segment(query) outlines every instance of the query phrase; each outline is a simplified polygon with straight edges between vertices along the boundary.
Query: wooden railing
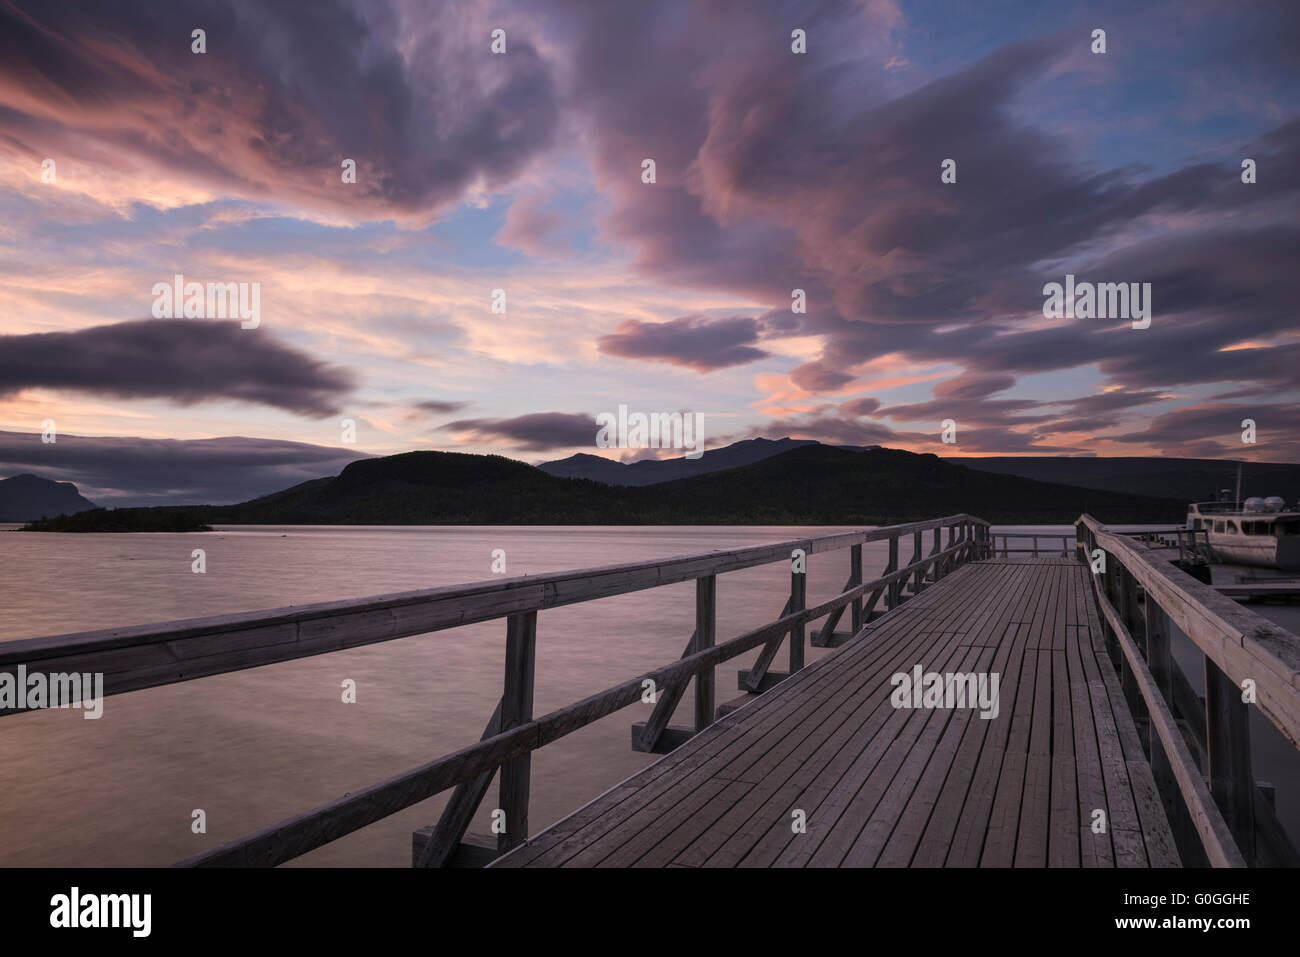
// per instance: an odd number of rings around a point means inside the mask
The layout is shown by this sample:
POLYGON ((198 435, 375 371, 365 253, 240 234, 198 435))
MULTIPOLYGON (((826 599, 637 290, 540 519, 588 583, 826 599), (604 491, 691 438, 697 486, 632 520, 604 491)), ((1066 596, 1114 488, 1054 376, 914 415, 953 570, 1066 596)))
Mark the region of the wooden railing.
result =
POLYGON ((1009 532, 991 534, 992 549, 992 557, 1007 557, 1020 554, 1036 557, 1043 555, 1068 557, 1074 552, 1073 537, 1069 534, 1049 533, 1009 532), (1031 539, 1032 543, 1030 547, 1010 547, 1013 541, 1019 542, 1031 539), (1040 540, 1060 544, 1040 546, 1040 540))
POLYGON ((1178 562, 1208 561, 1212 555, 1207 529, 1172 528, 1156 528, 1158 529, 1127 530, 1121 533, 1136 540, 1178 550, 1178 562))
POLYGON ((1087 514, 1075 523, 1080 558, 1091 566, 1095 593, 1104 618, 1107 646, 1134 716, 1148 724, 1147 745, 1151 767, 1185 861, 1197 862, 1198 853, 1212 866, 1298 866, 1300 859, 1273 812, 1270 790, 1256 783, 1252 770, 1248 711, 1255 705, 1294 746, 1300 748, 1300 638, 1247 610, 1159 556, 1160 546, 1112 532, 1087 514), (1205 697, 1197 695, 1171 655, 1171 625, 1176 625, 1203 654, 1205 697))
POLYGON ((656 706, 649 719, 632 730, 635 748, 659 751, 715 721, 714 668, 761 645, 755 666, 740 675, 744 691, 760 691, 782 677, 767 670, 788 635, 791 673, 803 666, 806 625, 825 616, 828 620, 812 639, 813 646, 830 646, 843 639, 833 631, 847 607, 855 634, 883 602, 885 611, 898 605, 909 582, 913 595, 967 561, 987 556, 990 548, 988 523, 965 513, 929 521, 679 557, 235 615, 0 643, 0 671, 103 673, 106 696, 503 618, 507 632, 503 694, 478 743, 180 862, 182 866, 276 866, 449 789, 455 789, 436 825, 416 833, 414 861, 419 866, 443 866, 505 852, 527 839, 531 751, 641 700, 646 688, 655 689, 656 706), (540 717, 532 716, 538 611, 691 580, 696 582, 695 632, 680 659, 540 717), (790 597, 777 620, 717 644, 716 575, 777 562, 792 562, 790 597), (843 548, 850 551, 848 582, 837 596, 806 608, 806 557, 843 548), (499 768, 504 830, 490 849, 464 841, 467 829, 499 768), (889 561, 879 576, 863 582, 862 545, 887 540, 889 561), (694 728, 669 730, 667 723, 691 679, 695 679, 694 728), (913 552, 906 566, 899 564, 899 542, 910 535, 913 552))

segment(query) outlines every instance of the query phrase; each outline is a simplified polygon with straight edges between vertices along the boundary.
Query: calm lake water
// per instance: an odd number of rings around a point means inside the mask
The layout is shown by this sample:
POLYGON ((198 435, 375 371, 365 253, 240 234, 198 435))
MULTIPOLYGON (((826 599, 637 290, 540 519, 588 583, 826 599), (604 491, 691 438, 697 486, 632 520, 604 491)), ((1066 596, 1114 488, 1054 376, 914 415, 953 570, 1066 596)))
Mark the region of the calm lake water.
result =
MULTIPOLYGON (((162 866, 371 784, 478 740, 501 692, 506 625, 497 621, 108 698, 100 720, 85 720, 78 710, 47 710, 4 718, 0 735, 0 865, 162 866), (207 834, 191 833, 193 809, 206 812, 207 834), (356 680, 357 703, 341 702, 341 682, 356 680)), ((842 528, 712 527, 222 527, 213 533, 108 535, 0 534, 0 640, 319 602, 490 579, 493 549, 504 549, 510 576, 678 555, 831 533, 842 528), (206 550, 206 575, 191 573, 193 548, 206 550)), ((538 716, 678 658, 694 626, 692 582, 542 612, 539 616, 535 712, 538 716)), ((530 823, 533 832, 563 817, 657 758, 631 751, 629 725, 648 716, 650 705, 635 705, 533 753, 530 823)), ((293 865, 410 866, 411 831, 436 821, 446 793, 300 858, 293 865)), ((788 565, 780 563, 718 577, 719 641, 771 620, 780 612, 788 591, 788 565)), ((1256 777, 1277 784, 1279 810, 1293 834, 1300 834, 1300 777, 1295 754, 1262 719, 1254 736, 1256 777)), ((848 550, 809 557, 808 603, 837 595, 848 572, 848 550)), ((737 696, 735 671, 749 666, 755 651, 717 669, 718 702, 737 696)), ((1252 606, 1293 631, 1300 629, 1300 607, 1252 606)), ((867 576, 886 564, 887 543, 864 546, 867 576)), ((1196 656, 1176 644, 1176 651, 1194 687, 1202 683, 1196 656)), ((495 784, 472 829, 487 833, 495 784)), ((677 723, 689 723, 690 695, 684 697, 677 723)), ((1038 533, 1073 533, 1071 527, 1043 528, 1038 533)), ((809 648, 809 662, 825 653, 809 648)))

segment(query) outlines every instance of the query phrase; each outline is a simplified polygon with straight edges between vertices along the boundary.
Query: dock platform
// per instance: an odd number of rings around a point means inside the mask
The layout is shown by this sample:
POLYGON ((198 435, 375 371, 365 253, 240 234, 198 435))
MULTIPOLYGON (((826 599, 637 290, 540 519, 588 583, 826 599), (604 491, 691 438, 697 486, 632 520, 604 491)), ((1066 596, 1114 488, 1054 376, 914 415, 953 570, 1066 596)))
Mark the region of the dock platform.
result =
MULTIPOLYGON (((1086 513, 1076 520, 1074 537, 993 532, 985 519, 963 514, 677 556, 212 617, 0 642, 0 679, 79 672, 103 675, 103 694, 117 695, 409 637, 452 633, 468 624, 499 620, 506 626, 501 692, 478 740, 317 806, 200 850, 176 864, 183 867, 275 867, 446 792, 410 840, 413 867, 860 867, 1300 867, 1300 853, 1274 810, 1274 789, 1254 777, 1250 729, 1256 712, 1300 750, 1300 637, 1250 611, 1203 580, 1199 568, 1146 533, 1117 533, 1086 513), (532 710, 537 660, 548 647, 538 619, 550 610, 688 582, 694 584, 693 628, 679 657, 538 716, 532 710), (631 747, 661 758, 559 822, 535 831, 529 821, 532 752, 625 709, 633 709, 631 747), (718 578, 766 565, 789 566, 789 589, 764 624, 735 635, 719 617, 718 578), (736 674, 742 697, 718 702, 718 668, 744 655, 751 665, 736 674), (821 576, 848 573, 838 594, 809 603, 809 565, 821 576), (1195 648, 1203 695, 1181 671, 1175 641, 1195 648), (864 566, 864 548, 876 542, 887 562, 874 576, 864 566), (789 670, 772 670, 784 648, 789 670), (491 834, 472 829, 490 815, 491 834)), ((0 701, 0 718, 38 707, 26 701, 0 701)))
POLYGON ((848 643, 717 722, 665 757, 496 861, 491 867, 621 866, 952 866, 1111 867, 1178 866, 1178 851, 1140 739, 1107 653, 1087 568, 1070 558, 994 558, 966 565, 858 632, 848 643), (981 719, 979 708, 897 708, 891 703, 892 675, 910 673, 919 664, 925 672, 998 673, 998 715, 981 719))

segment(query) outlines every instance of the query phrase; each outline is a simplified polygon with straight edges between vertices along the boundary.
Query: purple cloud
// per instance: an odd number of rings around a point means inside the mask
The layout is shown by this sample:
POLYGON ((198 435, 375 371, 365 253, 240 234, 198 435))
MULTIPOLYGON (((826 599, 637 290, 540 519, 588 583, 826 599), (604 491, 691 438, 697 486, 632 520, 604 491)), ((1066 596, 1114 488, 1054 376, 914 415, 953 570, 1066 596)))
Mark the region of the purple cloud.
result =
POLYGON ((276 341, 261 329, 243 330, 237 322, 195 319, 183 320, 147 319, 91 327, 70 332, 0 336, 0 397, 28 388, 43 387, 130 399, 161 398, 186 406, 206 401, 227 399, 276 407, 305 416, 320 417, 336 413, 339 399, 353 387, 351 375, 276 341))
POLYGON ((660 323, 629 320, 620 324, 616 333, 600 337, 597 348, 603 353, 621 357, 665 362, 707 372, 726 367, 745 364, 766 357, 768 353, 751 345, 758 340, 759 325, 756 319, 740 316, 722 319, 707 319, 701 316, 691 315, 660 323))

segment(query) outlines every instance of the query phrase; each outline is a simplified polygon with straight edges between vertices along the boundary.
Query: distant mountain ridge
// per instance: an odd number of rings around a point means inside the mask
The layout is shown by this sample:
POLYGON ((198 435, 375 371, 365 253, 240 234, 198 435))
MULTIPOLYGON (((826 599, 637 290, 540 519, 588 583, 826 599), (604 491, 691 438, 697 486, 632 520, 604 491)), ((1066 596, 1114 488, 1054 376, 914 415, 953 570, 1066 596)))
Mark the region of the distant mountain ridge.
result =
MULTIPOLYGON (((1004 457, 964 457, 952 460, 976 469, 1091 488, 1177 498, 1186 502, 1212 500, 1215 492, 1222 489, 1235 489, 1238 462, 1234 460, 1192 459, 1156 457, 1123 457, 1008 456, 1004 457)), ((1280 495, 1290 504, 1300 499, 1300 464, 1242 462, 1242 497, 1280 495)))
MULTIPOLYGON (((1187 502, 1212 499, 1217 490, 1235 487, 1237 460, 1191 459, 1156 457, 1033 456, 943 457, 947 461, 978 470, 1073 486, 1163 498, 1175 498, 1187 502)), ((863 451, 879 447, 828 446, 813 440, 787 438, 772 440, 761 438, 746 440, 704 453, 699 459, 676 458, 622 463, 601 456, 579 453, 568 458, 540 463, 537 468, 555 476, 588 479, 610 485, 643 486, 752 464, 797 448, 817 446, 863 451)), ((1243 497, 1279 495, 1291 503, 1300 500, 1300 464, 1245 462, 1243 470, 1243 497)))
POLYGON ((628 525, 650 524, 867 525, 911 521, 964 511, 1000 523, 1067 524, 1085 510, 1109 522, 1172 523, 1182 519, 1185 505, 1179 501, 1080 488, 975 470, 933 456, 881 448, 858 451, 802 442, 787 451, 742 466, 641 486, 611 485, 583 478, 565 478, 504 457, 427 451, 354 461, 335 478, 311 481, 240 505, 201 507, 201 518, 210 523, 249 524, 471 524, 494 525, 563 524, 628 525))
MULTIPOLYGON (((612 485, 643 486, 748 465, 797 448, 822 444, 815 441, 786 437, 775 440, 760 438, 739 441, 721 448, 706 451, 698 458, 644 459, 627 464, 595 455, 579 453, 564 459, 541 463, 536 467, 547 473, 559 477, 588 479, 612 485)), ((851 451, 865 451, 879 446, 834 446, 851 451)))
POLYGON ((96 504, 83 497, 73 483, 50 480, 28 473, 23 473, 0 481, 0 522, 27 522, 47 517, 52 518, 62 515, 69 515, 96 508, 96 504))

